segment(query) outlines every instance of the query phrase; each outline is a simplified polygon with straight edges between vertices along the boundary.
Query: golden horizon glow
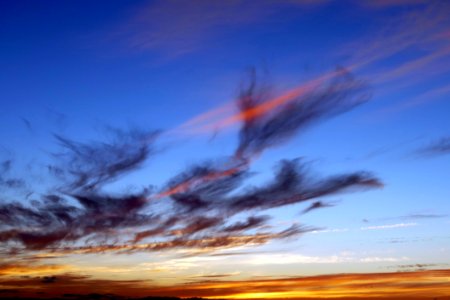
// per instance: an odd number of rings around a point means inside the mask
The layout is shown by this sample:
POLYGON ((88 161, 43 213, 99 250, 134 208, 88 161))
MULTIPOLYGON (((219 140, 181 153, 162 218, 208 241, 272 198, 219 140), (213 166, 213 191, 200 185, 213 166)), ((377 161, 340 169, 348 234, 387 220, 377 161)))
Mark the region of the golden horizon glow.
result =
MULTIPOLYGON (((219 280, 211 280, 181 283, 177 285, 163 286, 154 284, 150 281, 138 280, 108 280, 96 279, 84 276, 64 275, 57 276, 51 286, 42 284, 31 278, 22 277, 15 280, 0 277, 0 287, 6 289, 16 288, 20 286, 24 286, 54 294, 60 290, 69 293, 82 291, 86 293, 93 292, 102 293, 114 291, 115 293, 136 296, 159 296, 200 297, 214 299, 302 299, 325 298, 378 298, 401 299, 414 299, 422 297, 450 297, 450 268, 442 270, 432 270, 384 273, 359 273, 280 278, 236 280, 223 281, 219 280)), ((22 292, 27 295, 27 289, 22 292)))

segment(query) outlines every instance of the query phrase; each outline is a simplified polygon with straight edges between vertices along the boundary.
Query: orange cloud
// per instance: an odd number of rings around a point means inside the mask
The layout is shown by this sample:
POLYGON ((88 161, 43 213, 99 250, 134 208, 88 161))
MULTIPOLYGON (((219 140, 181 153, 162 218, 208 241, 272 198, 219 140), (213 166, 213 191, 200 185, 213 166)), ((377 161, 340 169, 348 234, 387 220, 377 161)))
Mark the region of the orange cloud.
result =
MULTIPOLYGON (((317 77, 300 84, 293 88, 273 98, 267 100, 251 108, 231 114, 230 103, 216 109, 201 114, 182 124, 178 130, 189 133, 205 133, 224 128, 241 123, 243 121, 251 120, 268 113, 289 102, 298 100, 303 96, 311 92, 326 82, 326 81, 335 77, 341 72, 343 72, 340 70, 327 72, 317 77), (220 112, 228 113, 226 115, 220 114, 220 112)), ((355 64, 345 69, 351 70, 359 67, 359 64, 355 64)))
POLYGON ((53 264, 44 265, 26 264, 14 262, 9 262, 7 263, 0 264, 0 276, 19 276, 37 275, 52 274, 71 271, 72 269, 70 266, 53 264))
MULTIPOLYGON (((346 45, 344 52, 351 48, 352 55, 347 70, 361 70, 382 61, 411 47, 426 46, 432 49, 430 53, 408 61, 400 66, 393 67, 374 77, 375 82, 389 82, 397 79, 401 79, 437 60, 447 56, 450 52, 448 45, 435 45, 447 41, 448 33, 447 16, 443 12, 443 8, 438 5, 427 5, 423 11, 413 11, 397 19, 392 20, 389 27, 382 30, 377 34, 372 34, 370 41, 359 41, 346 45)), ((205 133, 235 125, 243 121, 254 119, 271 111, 310 92, 336 75, 336 71, 323 73, 322 75, 300 84, 292 89, 274 98, 269 99, 250 109, 233 114, 230 103, 196 116, 178 127, 173 131, 191 134, 205 133)), ((395 4, 404 4, 403 0, 395 4)))
POLYGON ((428 299, 436 298, 441 299, 450 299, 450 270, 432 270, 409 272, 324 275, 317 276, 278 278, 252 279, 236 281, 209 280, 170 286, 157 286, 148 281, 121 281, 94 279, 83 276, 67 275, 55 276, 50 284, 35 278, 5 279, 0 281, 1 286, 14 291, 21 296, 26 295, 30 296, 37 291, 56 296, 65 293, 87 294, 92 293, 113 293, 128 296, 167 296, 190 297, 204 297, 216 299, 313 299, 322 298, 345 299, 428 299))
POLYGON ((205 182, 212 181, 223 177, 230 176, 238 172, 243 169, 240 166, 235 168, 231 168, 223 171, 212 172, 200 177, 187 180, 175 186, 156 195, 155 198, 157 199, 169 196, 174 194, 181 193, 185 192, 197 184, 205 182))
MULTIPOLYGON (((415 71, 427 66, 432 62, 447 56, 450 52, 448 45, 436 45, 448 41, 448 19, 445 10, 449 7, 445 4, 427 4, 423 10, 413 10, 389 22, 385 28, 376 33, 370 34, 370 40, 356 41, 346 45, 342 54, 352 55, 347 67, 348 70, 362 70, 412 47, 426 47, 431 49, 430 53, 408 61, 400 66, 393 67, 372 78, 377 82, 388 82, 405 77, 415 71)), ((171 133, 186 134, 202 134, 229 127, 233 125, 259 117, 291 101, 297 100, 302 96, 310 92, 336 75, 336 71, 326 72, 319 76, 301 84, 274 98, 269 99, 250 109, 233 113, 232 104, 228 103, 194 117, 172 130, 171 133)), ((394 1, 371 1, 366 4, 381 6, 400 5, 426 2, 421 0, 412 1, 402 0, 394 1)))
POLYGON ((182 297, 191 297, 198 296, 211 298, 230 299, 272 299, 289 298, 293 299, 318 298, 387 298, 392 299, 397 298, 412 299, 416 297, 440 297, 450 295, 450 270, 434 270, 432 271, 387 273, 365 274, 345 274, 290 278, 235 281, 208 281, 167 288, 151 289, 152 294, 159 295, 176 295, 182 297))

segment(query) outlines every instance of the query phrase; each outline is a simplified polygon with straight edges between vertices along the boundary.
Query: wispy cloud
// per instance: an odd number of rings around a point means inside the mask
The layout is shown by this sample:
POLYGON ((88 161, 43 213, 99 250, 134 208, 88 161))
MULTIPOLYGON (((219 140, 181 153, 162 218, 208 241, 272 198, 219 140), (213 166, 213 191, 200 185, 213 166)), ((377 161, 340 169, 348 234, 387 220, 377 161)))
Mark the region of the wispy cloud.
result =
POLYGON ((402 271, 408 270, 406 271, 418 271, 425 270, 433 268, 441 268, 449 265, 447 264, 424 264, 419 263, 415 264, 405 264, 394 266, 390 266, 390 268, 395 268, 402 271))
POLYGON ((434 88, 430 89, 416 96, 410 98, 403 102, 394 104, 384 108, 378 112, 387 114, 399 112, 419 106, 435 102, 449 96, 450 92, 450 85, 441 86, 434 88))
POLYGON ((425 147, 422 148, 417 151, 418 154, 426 156, 438 156, 450 154, 450 137, 444 137, 431 143, 425 147))
POLYGON ((371 8, 376 8, 380 9, 381 8, 387 8, 401 6, 413 6, 428 3, 426 2, 430 2, 426 0, 370 0, 366 1, 357 1, 361 4, 371 8))
POLYGON ((93 246, 73 247, 47 248, 48 252, 60 254, 78 254, 101 253, 111 252, 118 253, 126 253, 146 251, 159 251, 183 248, 192 249, 197 249, 201 252, 208 252, 216 250, 239 247, 246 245, 260 245, 272 240, 283 239, 297 236, 313 229, 294 225, 284 230, 274 233, 258 233, 251 235, 230 235, 204 236, 201 238, 192 238, 187 234, 181 236, 181 237, 172 239, 162 242, 158 242, 142 244, 114 244, 93 246))
POLYGON ((391 217, 387 217, 374 219, 364 219, 364 223, 375 222, 385 221, 402 220, 421 220, 434 219, 445 218, 449 215, 445 214, 429 213, 411 213, 404 215, 391 217))
POLYGON ((449 91, 448 85, 429 87, 439 75, 447 74, 450 70, 448 59, 450 46, 447 34, 450 24, 445 12, 449 9, 448 3, 440 1, 419 1, 412 3, 405 1, 364 1, 372 7, 393 7, 397 6, 408 7, 403 13, 396 14, 386 20, 377 32, 370 33, 370 40, 360 41, 355 41, 352 47, 347 47, 343 49, 360 49, 356 55, 349 55, 352 61, 360 64, 358 68, 364 72, 378 88, 377 92, 380 97, 387 97, 393 92, 397 93, 407 88, 420 86, 422 84, 428 85, 425 91, 388 104, 377 112, 377 114, 389 114, 403 111, 421 105, 430 103, 448 95, 449 91))
POLYGON ((267 265, 302 264, 327 264, 350 263, 363 263, 394 262, 398 262, 410 260, 406 257, 390 257, 368 256, 360 257, 356 256, 344 255, 318 256, 310 256, 295 254, 256 254, 251 257, 244 262, 244 264, 263 265, 267 265))
POLYGON ((418 226, 418 223, 396 223, 398 224, 393 224, 379 225, 373 226, 361 227, 361 230, 380 230, 389 229, 404 228, 409 227, 418 226))
MULTIPOLYGON (((413 7, 403 13, 394 15, 389 19, 385 20, 384 25, 376 32, 372 32, 372 34, 364 40, 355 41, 352 45, 347 45, 343 52, 350 51, 357 54, 350 55, 352 63, 349 65, 356 64, 361 67, 369 66, 374 64, 410 48, 416 48, 425 45, 432 46, 431 57, 438 54, 433 54, 436 49, 440 49, 447 44, 443 38, 435 39, 442 33, 447 31, 449 24, 444 11, 448 8, 448 4, 443 2, 436 1, 425 4, 425 7, 413 7)), ((394 73, 401 73, 405 68, 404 66, 399 69, 394 66, 394 73)), ((426 51, 424 56, 427 56, 426 51)))
POLYGON ((285 0, 281 1, 263 0, 257 2, 240 0, 234 1, 209 1, 205 0, 185 1, 170 1, 154 1, 138 7, 135 14, 115 31, 112 37, 124 43, 127 48, 136 51, 149 51, 161 55, 165 59, 173 59, 197 51, 214 42, 215 38, 224 36, 244 26, 249 26, 256 23, 267 22, 267 18, 273 15, 285 7, 306 6, 317 6, 321 1, 300 0, 296 1, 285 0))
MULTIPOLYGON (((271 227, 269 209, 314 201, 304 213, 330 205, 317 199, 346 192, 380 188, 384 184, 371 172, 361 171, 319 177, 311 174, 311 165, 300 159, 282 160, 276 164, 273 178, 264 184, 253 186, 246 183, 247 179, 252 176, 251 165, 258 155, 270 148, 283 144, 311 126, 352 109, 368 100, 367 87, 345 69, 339 69, 288 94, 274 98, 268 96, 266 86, 252 73, 248 82, 244 84, 236 102, 239 112, 233 116, 224 116, 223 120, 231 120, 240 126, 238 143, 234 151, 227 157, 193 164, 175 175, 161 188, 143 188, 136 192, 125 191, 114 193, 108 192, 108 185, 143 167, 149 158, 157 154, 156 144, 160 131, 109 129, 106 141, 79 142, 60 136, 55 136, 61 150, 53 154, 54 162, 50 163, 46 171, 57 184, 49 187, 49 192, 33 195, 32 199, 0 204, 0 241, 6 248, 16 252, 43 251, 58 254, 77 254, 106 252, 123 253, 142 251, 164 251, 174 249, 192 249, 199 252, 212 251, 251 245, 255 246, 298 236, 318 228, 293 223, 283 229, 271 227)), ((6 177, 12 164, 5 160, 0 178, 6 177)))
POLYGON ((407 215, 399 217, 399 218, 410 219, 429 219, 444 218, 448 216, 449 215, 443 214, 411 214, 407 215))
POLYGON ((304 214, 310 212, 310 211, 322 208, 331 207, 335 205, 331 203, 326 203, 321 201, 317 201, 312 203, 311 202, 310 206, 309 206, 302 211, 301 214, 304 214))

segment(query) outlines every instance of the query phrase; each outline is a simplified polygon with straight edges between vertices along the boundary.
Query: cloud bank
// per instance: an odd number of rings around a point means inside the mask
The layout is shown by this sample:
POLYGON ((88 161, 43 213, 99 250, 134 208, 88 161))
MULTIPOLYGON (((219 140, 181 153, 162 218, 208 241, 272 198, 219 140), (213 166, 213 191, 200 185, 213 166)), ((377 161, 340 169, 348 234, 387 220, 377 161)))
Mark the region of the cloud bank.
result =
MULTIPOLYGON (((47 166, 46 175, 56 183, 45 193, 33 193, 30 197, 0 204, 0 243, 11 253, 43 250, 61 254, 104 252, 128 253, 138 251, 159 251, 182 248, 198 251, 209 251, 246 245, 257 245, 298 236, 318 228, 299 224, 292 224, 286 228, 275 228, 270 223, 270 209, 312 201, 303 213, 330 206, 318 199, 346 192, 378 188, 382 186, 381 181, 370 172, 362 171, 317 177, 310 172, 311 166, 302 159, 282 160, 276 163, 273 178, 264 184, 255 186, 248 183, 252 175, 251 168, 252 162, 267 149, 284 144, 313 125, 357 107, 370 98, 366 85, 344 69, 339 69, 328 76, 287 97, 270 98, 267 86, 259 82, 256 72, 252 72, 247 83, 243 85, 235 103, 239 111, 233 122, 241 123, 236 150, 227 157, 196 163, 176 174, 160 188, 143 188, 137 192, 123 191, 119 193, 108 192, 108 185, 117 182, 131 172, 142 168, 149 158, 155 156, 158 137, 164 132, 135 130, 109 129, 107 139, 103 141, 80 142, 58 135, 54 136, 61 150, 52 155, 54 161, 47 166)), ((12 163, 6 160, 2 164, 1 183, 9 188, 17 187, 8 177, 12 163)))

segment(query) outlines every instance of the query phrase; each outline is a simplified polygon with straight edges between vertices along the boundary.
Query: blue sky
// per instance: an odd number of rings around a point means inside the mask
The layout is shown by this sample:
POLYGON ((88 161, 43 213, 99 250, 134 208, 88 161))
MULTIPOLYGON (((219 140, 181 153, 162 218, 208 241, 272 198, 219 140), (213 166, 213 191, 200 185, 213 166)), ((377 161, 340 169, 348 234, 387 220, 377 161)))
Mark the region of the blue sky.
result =
MULTIPOLYGON (((163 219, 178 208, 186 217, 181 226, 195 214, 177 206, 172 194, 160 197, 177 175, 206 160, 222 171, 237 162, 233 159, 247 116, 235 103, 252 67, 256 68, 258 84, 267 84, 269 91, 264 96, 267 102, 318 80, 317 91, 327 82, 322 76, 339 77, 333 70, 344 67, 362 85, 365 102, 345 112, 314 120, 310 126, 300 127, 286 139, 255 150, 244 163, 249 178, 233 192, 232 197, 269 184, 279 161, 300 158, 306 165, 313 179, 362 171, 376 179, 378 183, 349 193, 345 190, 290 205, 252 211, 230 212, 222 225, 242 224, 248 216, 270 215, 270 221, 241 234, 278 233, 292 225, 304 224, 308 229, 300 235, 215 249, 191 249, 188 245, 157 252, 136 251, 125 257, 112 251, 86 254, 60 250, 65 247, 127 244, 137 228, 112 228, 120 241, 106 237, 103 241, 97 234, 111 234, 103 229, 66 242, 73 230, 60 240, 35 248, 20 236, 0 239, 7 249, 19 249, 24 256, 61 251, 52 264, 70 266, 56 271, 62 273, 83 271, 94 278, 108 277, 108 268, 117 268, 117 260, 124 269, 119 272, 122 279, 136 278, 144 268, 148 279, 158 268, 174 283, 186 282, 199 269, 205 274, 230 274, 229 279, 246 279, 255 276, 311 275, 348 272, 388 272, 402 269, 402 265, 427 264, 429 269, 444 268, 450 257, 450 237, 445 230, 450 224, 450 211, 448 182, 450 157, 449 81, 450 28, 447 3, 436 1, 265 1, 210 1, 26 1, 2 2, 0 12, 1 61, 0 86, 0 158, 12 166, 1 173, 2 208, 13 202, 36 211, 46 195, 62 195, 79 208, 75 194, 98 199, 130 195, 149 187, 151 191, 143 196, 150 204, 147 212, 163 219), (96 143, 121 130, 117 145, 130 137, 130 156, 141 141, 151 148, 149 158, 98 187, 69 189, 78 144, 66 144, 56 137, 102 147, 96 143), (129 129, 159 132, 156 139, 147 135, 136 140, 129 129), (61 167, 66 177, 62 179, 48 173, 48 165, 61 167), (333 206, 300 213, 314 201, 333 206), (245 267, 229 266, 230 258, 247 259, 245 267), (12 178, 24 180, 23 186, 15 188, 3 183, 12 178), (199 123, 187 124, 219 108, 219 113, 199 123), (210 253, 234 252, 247 254, 216 256, 210 253), (88 270, 94 260, 99 265, 88 270), (183 258, 184 253, 191 253, 190 258, 183 258)), ((9 221, 3 217, 2 233, 25 229, 31 224, 9 221)), ((276 115, 282 104, 254 118, 276 115)), ((92 156, 91 162, 108 160, 108 155, 92 156)), ((50 236, 54 229, 50 226, 38 229, 50 236)), ((15 262, 10 253, 4 252, 5 260, 15 262)), ((161 235, 153 241, 168 241, 167 235, 161 235)), ((304 101, 301 95, 288 101, 304 101)), ((217 234, 213 225, 206 233, 217 234)), ((41 260, 39 266, 51 263, 41 260)), ((215 208, 206 212, 210 217, 215 208)))

